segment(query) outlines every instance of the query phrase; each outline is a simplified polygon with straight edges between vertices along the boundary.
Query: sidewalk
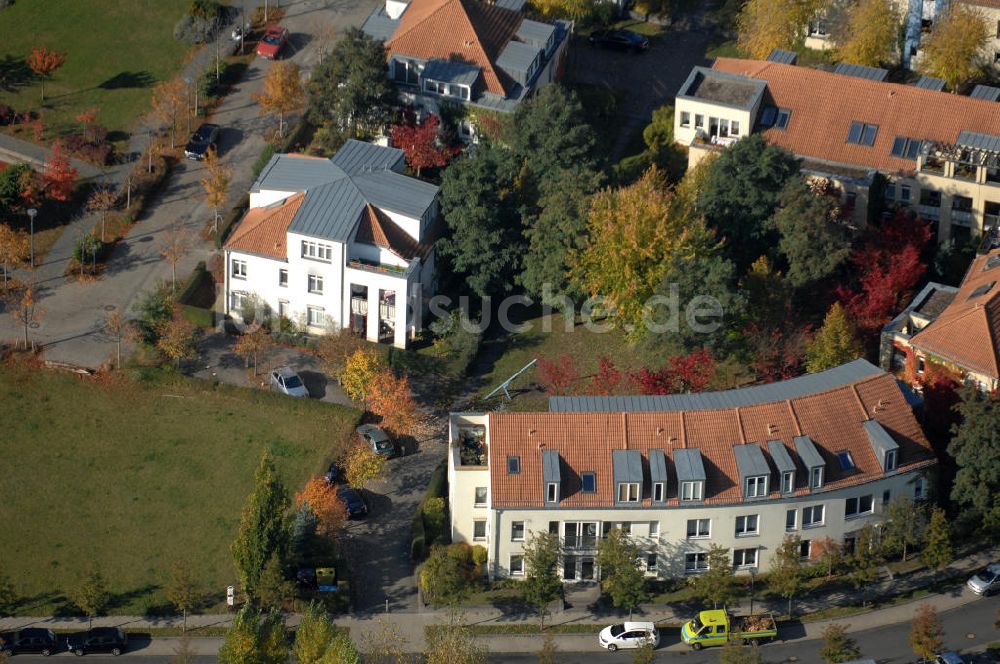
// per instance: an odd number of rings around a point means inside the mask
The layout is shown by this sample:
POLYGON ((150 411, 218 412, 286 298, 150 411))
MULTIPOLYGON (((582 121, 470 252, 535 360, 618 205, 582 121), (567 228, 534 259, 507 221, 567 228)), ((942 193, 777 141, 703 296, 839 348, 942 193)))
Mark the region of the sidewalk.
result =
MULTIPOLYGON (((779 627, 780 640, 786 642, 817 640, 830 623, 849 624, 848 632, 858 632, 875 628, 910 623, 918 604, 929 603, 942 613, 983 599, 965 588, 964 582, 957 582, 944 592, 850 616, 812 622, 791 621, 779 627)), ((341 617, 336 620, 337 625, 349 628, 353 639, 358 642, 383 619, 395 625, 412 653, 422 651, 425 646, 425 628, 430 625, 447 624, 451 618, 450 610, 428 610, 424 612, 376 613, 341 617)), ((506 615, 497 608, 465 608, 456 617, 467 625, 536 625, 538 620, 535 614, 506 615)), ((479 635, 478 640, 492 652, 526 653, 539 651, 544 638, 531 634, 479 635)), ((181 618, 151 618, 120 616, 95 618, 94 626, 118 626, 137 631, 162 628, 180 628, 181 618)), ((27 618, 0 619, 0 630, 18 629, 27 626, 41 626, 59 630, 86 629, 88 622, 85 618, 27 618)), ((611 623, 624 619, 624 614, 595 614, 587 609, 567 609, 547 617, 548 625, 611 623)), ((690 618, 687 612, 662 605, 651 605, 636 613, 636 618, 673 626, 690 618)), ((554 638, 559 650, 565 652, 593 651, 595 634, 555 634, 554 638)), ((170 637, 149 639, 139 636, 135 641, 142 654, 172 654, 178 638, 170 637)), ((193 637, 197 637, 199 628, 210 627, 215 628, 227 626, 233 618, 231 614, 189 616, 187 625, 193 637)), ((955 562, 949 570, 971 573, 995 558, 1000 548, 996 547, 955 562)), ((676 628, 664 628, 661 652, 686 652, 688 647, 679 642, 676 628)), ((192 639, 192 646, 197 654, 214 654, 222 641, 217 636, 192 639)), ((288 625, 297 625, 301 617, 295 613, 287 618, 288 625)), ((750 608, 742 603, 730 607, 736 612, 747 612, 750 608)), ((754 609, 769 611, 768 605, 758 599, 754 609)))

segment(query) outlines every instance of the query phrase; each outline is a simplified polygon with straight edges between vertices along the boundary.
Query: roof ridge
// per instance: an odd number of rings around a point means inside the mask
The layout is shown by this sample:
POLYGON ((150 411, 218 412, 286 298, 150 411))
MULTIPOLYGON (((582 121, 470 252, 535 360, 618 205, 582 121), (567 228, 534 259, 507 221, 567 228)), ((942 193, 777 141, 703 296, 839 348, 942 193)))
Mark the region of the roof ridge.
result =
MULTIPOLYGON (((454 2, 460 2, 460 0, 443 0, 438 6, 429 13, 415 21, 412 25, 408 26, 405 30, 392 34, 389 41, 394 41, 406 35, 435 15, 443 9, 454 2)), ((407 8, 409 10, 412 6, 412 1, 407 8)), ((404 14, 400 21, 405 17, 405 9, 404 14)))

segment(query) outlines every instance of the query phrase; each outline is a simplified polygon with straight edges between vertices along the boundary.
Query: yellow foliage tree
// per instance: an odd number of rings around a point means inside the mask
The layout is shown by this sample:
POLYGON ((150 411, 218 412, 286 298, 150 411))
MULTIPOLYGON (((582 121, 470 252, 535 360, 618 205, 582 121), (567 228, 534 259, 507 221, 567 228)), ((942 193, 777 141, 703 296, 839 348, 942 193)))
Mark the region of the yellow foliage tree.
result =
POLYGON ((359 442, 348 452, 345 462, 345 475, 350 485, 357 488, 362 488, 369 482, 379 478, 383 475, 387 457, 377 453, 364 443, 359 442))
POLYGON ((256 376, 258 371, 258 361, 261 356, 266 354, 272 345, 272 339, 266 328, 254 323, 251 329, 240 336, 237 340, 234 346, 234 352, 239 356, 243 358, 248 365, 252 361, 254 376, 256 376))
POLYGON ((8 284, 9 274, 12 267, 20 264, 27 260, 29 253, 29 239, 28 234, 22 231, 16 231, 4 223, 0 223, 0 263, 3 267, 3 282, 5 289, 8 284))
POLYGON ((417 407, 412 397, 406 377, 398 378, 389 370, 384 370, 375 375, 368 383, 366 402, 368 410, 381 417, 381 426, 397 436, 411 433, 417 422, 417 407))
POLYGON ((362 348, 355 351, 348 357, 340 377, 341 383, 348 397, 356 401, 365 401, 368 394, 369 384, 376 375, 388 368, 385 361, 375 349, 367 348, 362 348))
POLYGON ((211 147, 207 152, 204 159, 205 169, 205 176, 200 180, 205 192, 205 200, 213 209, 213 234, 218 232, 219 209, 225 204, 232 178, 232 168, 221 161, 216 150, 211 147))
POLYGON ((302 491, 295 494, 295 503, 298 508, 307 503, 309 508, 317 518, 317 533, 326 536, 334 535, 343 524, 346 518, 346 513, 344 505, 337 495, 335 487, 327 483, 324 477, 314 477, 308 481, 302 491))
POLYGON ((580 20, 587 17, 593 12, 594 6, 594 0, 533 0, 532 4, 539 12, 548 17, 559 18, 566 18, 574 20, 580 20))
POLYGON ((154 87, 152 99, 152 107, 154 116, 163 125, 169 125, 170 131, 171 149, 175 149, 177 121, 182 111, 186 111, 187 105, 187 90, 185 86, 180 80, 175 79, 170 81, 163 81, 154 87))
POLYGON ((88 199, 87 204, 87 209, 100 212, 101 216, 101 243, 105 242, 105 236, 107 213, 116 205, 118 197, 117 193, 113 189, 101 187, 95 190, 88 199))
POLYGON ((752 58, 765 59, 774 48, 790 49, 800 42, 809 23, 823 6, 823 0, 748 0, 737 17, 738 47, 752 58))
POLYGON ((273 64, 265 79, 262 93, 252 97, 260 105, 262 114, 272 113, 277 115, 279 120, 278 135, 283 136, 283 116, 301 107, 304 101, 303 89, 298 65, 288 61, 278 61, 273 64))
POLYGON ((197 334, 190 322, 184 317, 180 308, 175 305, 173 311, 173 316, 161 326, 159 339, 156 343, 156 347, 164 356, 173 361, 178 367, 182 360, 190 358, 197 354, 197 334))
POLYGON ((837 45, 837 57, 847 62, 873 67, 892 62, 898 58, 899 34, 902 18, 893 0, 860 0, 847 10, 847 22, 844 42, 837 45))
POLYGON ((984 64, 984 52, 991 35, 988 21, 979 10, 964 3, 953 2, 936 23, 932 32, 922 43, 922 56, 919 66, 921 73, 943 79, 954 94, 965 84, 980 74, 984 64))

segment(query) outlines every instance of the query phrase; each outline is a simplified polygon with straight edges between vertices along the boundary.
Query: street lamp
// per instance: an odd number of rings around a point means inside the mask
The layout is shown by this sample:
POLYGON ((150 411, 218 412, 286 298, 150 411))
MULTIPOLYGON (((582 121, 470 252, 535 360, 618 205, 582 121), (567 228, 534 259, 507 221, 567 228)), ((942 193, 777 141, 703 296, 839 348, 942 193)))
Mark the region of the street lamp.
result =
POLYGON ((33 271, 34 268, 34 252, 33 237, 34 221, 38 211, 34 208, 29 208, 27 211, 30 221, 30 234, 29 238, 30 250, 30 266, 33 271))

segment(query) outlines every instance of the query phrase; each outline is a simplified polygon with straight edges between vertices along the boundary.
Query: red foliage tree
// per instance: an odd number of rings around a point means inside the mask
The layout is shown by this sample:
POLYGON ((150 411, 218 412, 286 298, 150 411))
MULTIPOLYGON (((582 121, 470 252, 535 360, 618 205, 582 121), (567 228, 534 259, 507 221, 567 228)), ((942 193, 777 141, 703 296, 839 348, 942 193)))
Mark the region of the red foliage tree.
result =
POLYGON ((716 364, 709 349, 702 349, 685 355, 681 355, 670 358, 667 365, 658 371, 643 369, 632 375, 633 380, 642 394, 651 395, 661 395, 703 391, 710 384, 716 373, 716 364))
POLYGON ((923 394, 924 400, 924 421, 926 433, 934 446, 943 457, 945 448, 951 436, 951 427, 959 422, 959 414, 952 408, 960 402, 959 390, 962 384, 959 377, 932 363, 928 363, 924 376, 923 394))
POLYGON ((51 154, 46 161, 42 179, 46 195, 54 200, 63 201, 68 200, 78 172, 72 165, 70 159, 64 152, 60 140, 53 143, 51 154))
POLYGON ((865 236, 853 252, 850 259, 858 275, 857 285, 853 287, 838 287, 836 294, 863 334, 870 335, 876 333, 890 318, 925 272, 926 266, 920 257, 931 236, 930 225, 902 210, 891 219, 878 226, 869 226, 865 236))
POLYGON ((551 395, 566 395, 571 393, 573 383, 579 379, 579 373, 574 360, 571 356, 565 355, 553 360, 542 356, 537 358, 537 376, 544 389, 551 395))
POLYGON ((38 46, 33 48, 31 53, 26 59, 26 63, 31 70, 42 79, 41 84, 41 90, 42 102, 44 105, 44 80, 48 78, 52 72, 62 66, 66 58, 66 53, 61 53, 53 50, 49 50, 44 46, 38 46))
POLYGON ((592 376, 589 388, 588 393, 592 395, 603 396, 614 394, 621 381, 622 375, 610 358, 603 356, 599 358, 599 364, 598 371, 592 376))
POLYGON ((438 132, 440 122, 437 115, 432 114, 423 122, 418 124, 412 113, 408 113, 401 124, 394 125, 391 129, 391 139, 393 144, 404 151, 406 161, 410 167, 415 169, 419 177, 422 168, 439 167, 444 167, 460 150, 456 147, 444 144, 438 132))

